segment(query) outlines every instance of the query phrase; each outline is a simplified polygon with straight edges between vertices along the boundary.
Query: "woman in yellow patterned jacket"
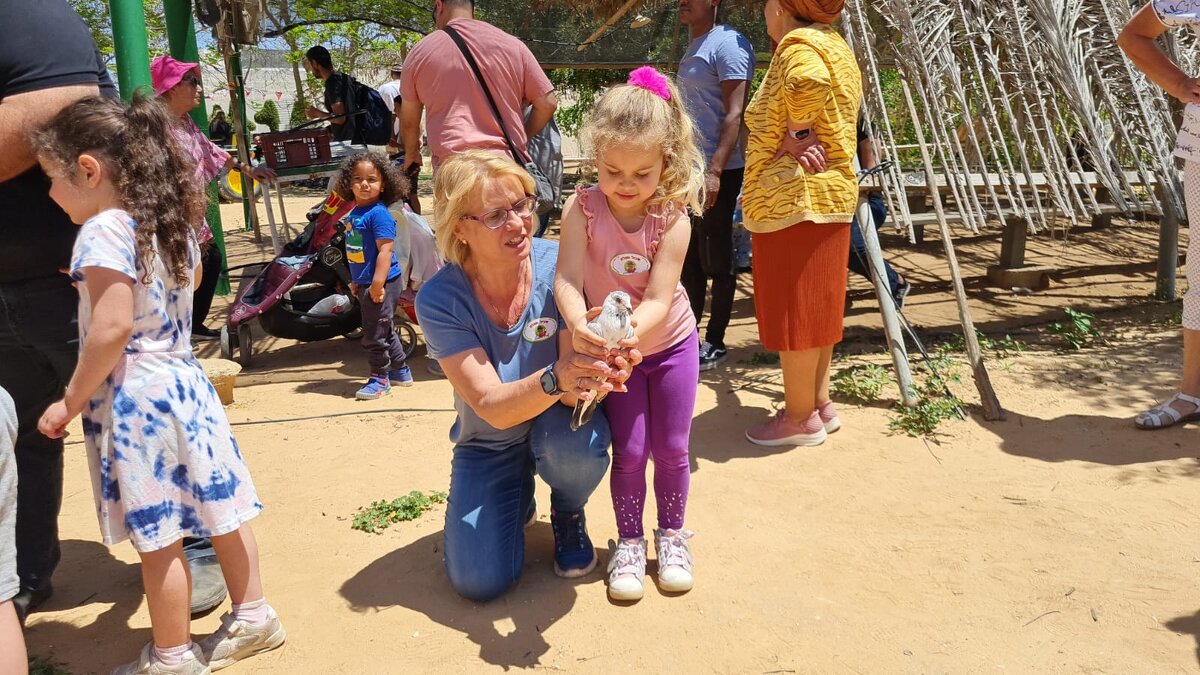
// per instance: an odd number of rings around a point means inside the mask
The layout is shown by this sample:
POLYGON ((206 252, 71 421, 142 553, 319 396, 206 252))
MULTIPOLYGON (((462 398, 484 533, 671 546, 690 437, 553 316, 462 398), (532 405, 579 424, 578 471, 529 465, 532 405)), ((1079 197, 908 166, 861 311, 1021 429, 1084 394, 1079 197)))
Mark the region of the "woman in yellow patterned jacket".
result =
POLYGON ((829 25, 839 17, 845 0, 766 0, 765 13, 768 34, 778 45, 764 80, 746 112, 745 123, 749 131, 743 206, 745 226, 752 234, 755 303, 761 343, 768 349, 780 352, 786 407, 771 419, 748 429, 748 440, 763 446, 820 445, 840 424, 829 395, 829 370, 834 345, 841 340, 851 220, 859 195, 852 165, 856 144, 856 122, 861 96, 861 75, 853 54, 841 35, 829 25))

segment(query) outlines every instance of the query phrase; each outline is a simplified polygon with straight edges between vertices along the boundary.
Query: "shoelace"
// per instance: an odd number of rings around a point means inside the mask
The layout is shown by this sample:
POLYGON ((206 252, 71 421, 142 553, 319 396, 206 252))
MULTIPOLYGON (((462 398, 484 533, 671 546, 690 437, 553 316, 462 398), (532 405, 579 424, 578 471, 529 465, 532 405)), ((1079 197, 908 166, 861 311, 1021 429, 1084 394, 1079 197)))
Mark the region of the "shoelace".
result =
POLYGON ((568 550, 574 550, 583 548, 583 519, 579 517, 571 517, 568 523, 561 522, 568 519, 552 519, 552 526, 556 534, 556 548, 559 553, 568 550))
POLYGON ((663 535, 658 538, 658 556, 660 566, 680 566, 690 569, 692 562, 691 551, 685 541, 693 536, 692 531, 680 531, 673 535, 663 535))
POLYGON ((620 542, 612 559, 609 566, 609 571, 621 575, 628 574, 639 576, 643 573, 646 565, 644 549, 638 542, 620 542))

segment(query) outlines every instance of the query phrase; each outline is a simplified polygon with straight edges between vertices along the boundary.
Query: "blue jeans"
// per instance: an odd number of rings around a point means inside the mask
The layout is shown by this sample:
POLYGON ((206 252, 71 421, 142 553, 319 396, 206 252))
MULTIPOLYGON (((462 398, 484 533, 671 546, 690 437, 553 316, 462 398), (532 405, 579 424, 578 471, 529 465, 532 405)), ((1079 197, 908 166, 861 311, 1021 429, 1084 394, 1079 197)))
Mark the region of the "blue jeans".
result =
POLYGON ((500 596, 520 578, 524 562, 524 526, 533 509, 535 471, 551 487, 551 507, 560 514, 580 511, 604 477, 610 461, 608 450, 611 438, 607 420, 599 408, 590 424, 573 433, 569 427, 572 409, 556 403, 534 420, 529 440, 502 450, 466 445, 455 446, 452 462, 452 472, 444 531, 446 572, 454 589, 466 599, 483 602, 500 596))
MULTIPOLYGON (((851 248, 848 267, 852 271, 871 281, 865 240, 859 228, 857 217, 852 220, 851 235, 851 248)), ((872 192, 867 196, 872 215, 873 224, 876 230, 880 228, 886 219, 888 212, 882 194, 878 192, 872 192)), ((899 285, 899 276, 884 258, 884 271, 889 290, 893 298, 897 296, 899 285)))

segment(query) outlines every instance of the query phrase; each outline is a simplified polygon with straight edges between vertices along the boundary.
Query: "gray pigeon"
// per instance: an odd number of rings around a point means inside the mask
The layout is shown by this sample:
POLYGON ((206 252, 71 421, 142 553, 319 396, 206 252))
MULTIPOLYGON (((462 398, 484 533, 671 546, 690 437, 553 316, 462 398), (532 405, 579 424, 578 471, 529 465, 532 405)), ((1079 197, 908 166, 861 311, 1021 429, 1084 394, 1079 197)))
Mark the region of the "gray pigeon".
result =
MULTIPOLYGON (((633 310, 630 296, 622 291, 613 291, 605 298, 600 315, 587 324, 588 329, 604 339, 606 348, 615 350, 621 341, 634 336, 634 330, 630 321, 633 310)), ((598 400, 580 400, 576 404, 570 426, 574 432, 589 422, 594 414, 598 400)))

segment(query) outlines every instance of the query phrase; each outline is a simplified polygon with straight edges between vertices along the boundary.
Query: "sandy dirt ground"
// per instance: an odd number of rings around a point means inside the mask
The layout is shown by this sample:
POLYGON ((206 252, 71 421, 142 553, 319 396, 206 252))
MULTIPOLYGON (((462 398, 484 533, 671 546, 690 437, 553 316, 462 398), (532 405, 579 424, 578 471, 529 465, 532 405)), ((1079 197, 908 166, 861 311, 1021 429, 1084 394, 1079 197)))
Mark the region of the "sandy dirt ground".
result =
MULTIPOLYGON (((290 633, 286 647, 231 668, 230 673, 464 673, 524 670, 603 674, 626 668, 660 672, 773 673, 1196 672, 1200 655, 1200 527, 1194 513, 1200 497, 1200 428, 1139 433, 1130 422, 1137 411, 1171 393, 1179 362, 1178 305, 1150 306, 1156 225, 1120 223, 1104 233, 1082 229, 1031 238, 1029 261, 1056 263, 1063 271, 1048 290, 1030 296, 983 286, 983 271, 999 250, 999 229, 957 239, 978 328, 1031 343, 1024 353, 988 363, 1007 421, 986 423, 976 409, 931 441, 888 434, 891 389, 875 405, 841 405, 844 428, 818 449, 762 449, 743 440, 744 427, 767 416, 782 398, 777 371, 758 358, 749 275, 742 276, 726 365, 702 376, 692 438, 693 477, 688 526, 695 531, 696 589, 670 598, 648 583, 647 597, 632 607, 609 603, 600 571, 572 583, 553 576, 547 487, 538 485, 539 520, 528 532, 525 576, 504 598, 482 605, 459 599, 441 568, 441 508, 372 536, 349 528, 354 511, 374 500, 448 487, 452 389, 426 371, 423 346, 413 360, 416 385, 374 403, 351 400, 366 371, 360 346, 343 338, 306 345, 263 337, 227 411, 268 510, 255 522, 268 597, 290 633), (1077 353, 1061 354, 1042 326, 1068 306, 1097 313, 1108 343, 1077 353)), ((108 549, 98 542, 84 448, 75 440, 67 446, 66 493, 61 519, 63 550, 54 599, 27 626, 30 651, 74 673, 101 673, 133 657, 151 635, 134 551, 127 544, 108 549)), ((889 234, 889 256, 915 282, 907 313, 930 343, 956 330, 957 321, 939 243, 911 247, 889 234)), ((838 365, 885 362, 874 304, 858 279, 838 365)), ((604 566, 615 526, 606 484, 588 506, 589 526, 604 566)), ((270 256, 241 229, 240 208, 224 207, 233 265, 270 256)), ((213 631, 225 607, 192 623, 197 636, 213 631)), ((952 388, 970 404, 979 400, 968 379, 952 388)), ((288 199, 292 215, 316 200, 311 196, 288 199)))

